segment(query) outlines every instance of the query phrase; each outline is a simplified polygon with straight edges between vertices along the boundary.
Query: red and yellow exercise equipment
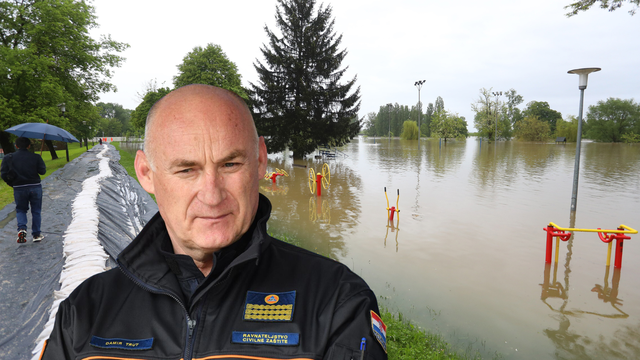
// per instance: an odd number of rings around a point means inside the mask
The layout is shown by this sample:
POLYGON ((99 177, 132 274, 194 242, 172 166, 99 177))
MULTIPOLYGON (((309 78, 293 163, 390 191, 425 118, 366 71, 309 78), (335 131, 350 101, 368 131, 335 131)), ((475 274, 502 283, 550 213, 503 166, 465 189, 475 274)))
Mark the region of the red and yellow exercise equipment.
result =
POLYGON ((592 229, 562 228, 551 221, 544 229, 547 233, 546 253, 545 260, 546 263, 551 263, 553 237, 557 237, 556 246, 555 262, 558 263, 559 240, 566 241, 572 236, 572 232, 597 232, 600 238, 603 242, 608 243, 608 249, 606 266, 610 265, 611 252, 613 240, 616 241, 614 268, 621 268, 621 264, 623 251, 623 241, 631 238, 624 234, 637 234, 638 231, 622 224, 616 230, 608 229, 600 229, 602 228, 592 229))
POLYGON ((318 173, 316 174, 313 168, 309 168, 309 175, 308 182, 311 193, 314 194, 316 188, 317 190, 317 196, 321 196, 321 190, 323 186, 326 190, 330 184, 330 178, 331 176, 328 164, 325 163, 322 168, 322 173, 318 173))
POLYGON ((277 170, 275 172, 267 173, 265 173, 264 179, 267 180, 271 179, 273 184, 277 183, 276 182, 276 178, 279 176, 284 176, 288 177, 289 175, 285 170, 276 168, 275 170, 277 170))
POLYGON ((388 217, 391 222, 393 222, 394 215, 396 212, 399 213, 398 203, 399 201, 399 189, 397 189, 397 197, 396 206, 390 208, 389 205, 389 199, 388 199, 386 187, 384 187, 385 196, 387 201, 387 203, 388 217))

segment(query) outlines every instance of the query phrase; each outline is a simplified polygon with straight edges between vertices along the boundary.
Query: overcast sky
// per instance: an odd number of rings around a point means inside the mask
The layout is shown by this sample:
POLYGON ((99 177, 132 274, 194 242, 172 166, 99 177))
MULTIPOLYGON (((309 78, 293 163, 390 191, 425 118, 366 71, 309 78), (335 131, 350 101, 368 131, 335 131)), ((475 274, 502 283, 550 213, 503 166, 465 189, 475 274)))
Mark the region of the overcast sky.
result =
MULTIPOLYGON (((470 130, 474 131, 471 104, 479 98, 479 90, 484 87, 503 91, 513 88, 525 98, 521 108, 531 101, 545 101, 564 115, 578 115, 579 101, 578 76, 567 74, 568 70, 586 67, 601 67, 601 71, 590 75, 585 97, 585 115, 588 106, 611 97, 640 100, 640 14, 629 16, 630 4, 612 13, 596 7, 568 19, 564 7, 573 0, 461 0, 457 1, 407 0, 336 0, 323 3, 332 6, 336 32, 343 35, 342 48, 349 50, 342 66, 348 66, 347 79, 357 75, 361 93, 360 118, 386 104, 417 105, 418 92, 414 84, 416 80, 427 80, 420 91, 424 106, 441 95, 446 109, 466 117, 470 130)), ((194 47, 217 43, 238 67, 244 87, 258 79, 253 65, 257 59, 262 60, 259 48, 266 42, 265 25, 275 31, 276 0, 220 1, 216 0, 150 1, 95 0, 94 4, 99 28, 93 30, 91 35, 110 34, 114 40, 127 43, 132 46, 122 54, 126 59, 122 67, 114 69, 112 81, 118 88, 118 92, 102 94, 101 101, 118 103, 129 109, 135 109, 139 103, 138 93, 142 93, 148 80, 157 79, 159 85, 172 87, 177 66, 194 47)))

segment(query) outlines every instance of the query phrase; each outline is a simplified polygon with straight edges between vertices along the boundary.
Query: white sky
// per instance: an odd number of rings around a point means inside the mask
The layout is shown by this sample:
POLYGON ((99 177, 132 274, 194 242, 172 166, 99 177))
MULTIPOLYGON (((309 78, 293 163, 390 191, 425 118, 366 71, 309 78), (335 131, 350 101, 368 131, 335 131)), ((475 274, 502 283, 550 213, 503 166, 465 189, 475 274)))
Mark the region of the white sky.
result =
MULTIPOLYGON (((407 0, 343 0, 324 3, 332 5, 336 32, 343 35, 342 47, 349 51, 342 65, 350 67, 344 79, 357 75, 361 93, 360 118, 389 102, 412 106, 417 103, 418 93, 414 82, 425 79, 420 98, 425 106, 441 95, 447 109, 466 117, 470 130, 474 131, 471 104, 478 99, 481 87, 504 91, 513 88, 525 98, 521 108, 531 101, 546 101, 563 115, 578 115, 579 101, 578 76, 567 74, 570 69, 599 66, 603 70, 590 75, 585 97, 585 115, 589 106, 611 97, 640 100, 640 14, 629 16, 630 4, 612 13, 597 7, 568 19, 563 8, 573 0, 461 0, 457 1, 407 0)), ((266 41, 265 24, 273 31, 276 0, 221 1, 217 0, 150 1, 94 0, 94 6, 100 27, 92 31, 92 35, 110 34, 114 40, 127 43, 132 46, 122 54, 126 59, 122 67, 114 69, 113 81, 119 92, 102 94, 101 101, 118 103, 129 109, 135 109, 140 102, 136 94, 143 91, 148 80, 157 79, 159 85, 173 87, 173 79, 184 56, 196 46, 205 46, 209 43, 218 44, 238 67, 244 85, 258 80, 253 65, 256 59, 263 60, 259 49, 266 41)))

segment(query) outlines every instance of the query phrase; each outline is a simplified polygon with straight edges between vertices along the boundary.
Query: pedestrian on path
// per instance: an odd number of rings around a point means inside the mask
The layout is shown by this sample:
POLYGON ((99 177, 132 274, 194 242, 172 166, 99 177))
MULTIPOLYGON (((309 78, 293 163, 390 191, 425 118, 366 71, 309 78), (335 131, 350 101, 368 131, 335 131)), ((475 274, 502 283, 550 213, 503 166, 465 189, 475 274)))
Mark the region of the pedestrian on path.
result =
POLYGON ((17 228, 18 232, 17 243, 25 243, 27 235, 27 212, 31 206, 33 242, 40 242, 44 237, 41 232, 42 189, 40 175, 46 174, 46 166, 41 156, 37 154, 32 153, 28 150, 31 144, 30 140, 24 137, 20 137, 16 140, 15 144, 18 149, 15 153, 5 156, 0 167, 0 174, 4 180, 11 170, 15 171, 16 176, 14 181, 9 185, 13 187, 14 197, 16 208, 17 228))

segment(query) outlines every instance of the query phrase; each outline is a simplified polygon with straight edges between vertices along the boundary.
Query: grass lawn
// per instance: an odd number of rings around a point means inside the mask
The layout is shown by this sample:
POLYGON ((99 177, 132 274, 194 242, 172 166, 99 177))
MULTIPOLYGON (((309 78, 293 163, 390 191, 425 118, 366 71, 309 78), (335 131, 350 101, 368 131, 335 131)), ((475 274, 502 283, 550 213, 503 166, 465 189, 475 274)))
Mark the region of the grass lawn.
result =
MULTIPOLYGON (((51 159, 51 155, 49 151, 42 151, 42 157, 45 163, 47 170, 45 175, 40 176, 42 180, 58 169, 63 167, 67 164, 66 157, 66 150, 57 150, 56 153, 59 159, 53 160, 51 159)), ((13 189, 7 185, 4 181, 0 181, 0 209, 14 201, 13 194, 13 189)), ((80 147, 76 142, 69 145, 69 159, 71 161, 86 152, 86 147, 80 147)), ((36 151, 35 154, 40 154, 40 151, 36 151)))
POLYGON ((119 152, 120 156, 120 164, 123 166, 130 176, 137 180, 137 176, 134 168, 135 156, 126 151, 122 151, 119 142, 111 142, 110 144, 114 146, 119 152))

